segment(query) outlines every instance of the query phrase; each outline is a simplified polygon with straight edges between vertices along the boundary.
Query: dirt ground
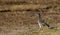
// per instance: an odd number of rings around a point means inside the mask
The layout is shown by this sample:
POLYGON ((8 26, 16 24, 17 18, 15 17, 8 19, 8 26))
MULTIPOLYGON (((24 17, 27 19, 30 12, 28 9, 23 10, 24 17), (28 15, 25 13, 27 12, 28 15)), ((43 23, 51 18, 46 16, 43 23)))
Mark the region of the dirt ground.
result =
MULTIPOLYGON (((19 11, 18 12, 0 12, 0 35, 40 35, 41 32, 41 35, 43 34, 44 35, 44 32, 48 31, 47 32, 49 32, 48 35, 49 35, 49 33, 52 34, 53 33, 54 34, 55 32, 54 31, 59 31, 60 30, 60 23, 59 22, 60 22, 59 17, 60 15, 58 15, 57 14, 55 15, 54 13, 53 16, 51 16, 52 14, 49 15, 47 14, 46 15, 42 14, 42 17, 45 20, 45 22, 47 22, 48 24, 51 25, 51 26, 56 27, 54 29, 48 29, 47 27, 44 27, 42 29, 40 29, 37 22, 37 18, 36 15, 33 14, 33 13, 30 13, 30 12, 27 13, 28 12, 24 13, 24 12, 19 12, 19 11), (53 16, 55 16, 53 17, 53 16), (57 16, 56 16, 57 15, 57 16), (47 30, 46 29, 47 29, 47 30), (52 31, 53 31, 53 32, 52 31), (52 33, 51 32, 52 32, 52 33)), ((47 34, 47 33, 46 34, 47 34)))
POLYGON ((3 0, 0 0, 1 2, 0 2, 0 35, 60 35, 59 31, 60 32, 60 1, 59 0, 46 0, 46 1, 45 0, 34 0, 32 1, 32 0, 29 0, 27 1, 27 0, 23 0, 22 2, 21 0, 4 0, 4 1, 3 0), (37 16, 35 15, 36 13, 40 13, 42 17, 42 18, 46 23, 48 23, 51 27, 55 27, 53 29, 49 29, 48 27, 45 26, 45 27, 41 28, 39 26, 37 22, 37 20, 38 19, 37 16), (49 6, 53 6, 51 8, 48 8, 49 6), (37 10, 42 10, 38 12, 37 10), (17 4, 15 4, 16 2, 17 4), (9 1, 7 2, 7 1, 9 1), (8 3, 8 2, 10 2, 8 3), (2 5, 4 5, 2 6, 2 5), (7 11, 7 10, 9 10, 7 11), (14 1, 14 2, 13 1, 14 1), (18 1, 19 1, 19 2, 18 1), (12 2, 12 3, 11 2, 12 2), (18 2, 18 3, 17 2, 18 2), (18 4, 19 3, 19 4, 18 4), (24 4, 25 3, 25 4, 24 4), (47 7, 47 8, 46 7, 47 7))

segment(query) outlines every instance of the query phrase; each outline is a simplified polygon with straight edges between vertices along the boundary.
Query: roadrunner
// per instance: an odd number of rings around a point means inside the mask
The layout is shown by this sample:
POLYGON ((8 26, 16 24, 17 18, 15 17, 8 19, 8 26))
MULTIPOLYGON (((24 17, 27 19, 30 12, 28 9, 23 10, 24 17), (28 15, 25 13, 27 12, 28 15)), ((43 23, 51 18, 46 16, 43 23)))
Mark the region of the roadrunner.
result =
POLYGON ((36 15, 38 19, 38 23, 40 28, 43 26, 51 27, 49 25, 43 21, 40 13, 37 13, 36 15))

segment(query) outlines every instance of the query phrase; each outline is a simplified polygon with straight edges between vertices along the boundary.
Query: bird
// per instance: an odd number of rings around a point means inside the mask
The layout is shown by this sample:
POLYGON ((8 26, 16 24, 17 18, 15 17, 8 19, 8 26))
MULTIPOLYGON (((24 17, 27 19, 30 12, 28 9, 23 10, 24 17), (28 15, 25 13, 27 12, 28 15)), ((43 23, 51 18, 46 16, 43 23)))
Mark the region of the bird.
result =
POLYGON ((39 21, 37 21, 40 28, 42 28, 42 26, 45 26, 50 27, 50 25, 45 22, 44 23, 44 19, 43 21, 40 13, 36 13, 35 15, 37 16, 38 20, 39 21))

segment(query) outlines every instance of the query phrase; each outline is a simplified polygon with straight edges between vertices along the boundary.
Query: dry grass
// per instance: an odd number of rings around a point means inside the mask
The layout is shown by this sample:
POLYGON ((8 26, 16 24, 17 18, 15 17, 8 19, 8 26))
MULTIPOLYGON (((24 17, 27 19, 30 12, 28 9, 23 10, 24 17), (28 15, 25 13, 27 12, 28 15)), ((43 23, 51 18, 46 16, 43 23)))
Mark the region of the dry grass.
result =
POLYGON ((1 0, 0 1, 0 11, 7 10, 12 10, 7 12, 6 11, 4 12, 0 12, 0 35, 60 35, 60 1, 58 0, 45 0, 47 1, 43 0, 15 0, 17 1, 13 0, 3 0, 5 1, 1 0), (37 23, 37 17, 33 14, 37 13, 37 11, 33 11, 34 10, 37 9, 42 9, 44 10, 42 11, 46 11, 41 13, 40 11, 39 14, 40 12, 44 21, 48 23, 50 26, 55 27, 52 29, 48 29, 46 26, 40 29, 37 23), (48 9, 49 10, 43 8, 50 7, 48 6, 52 6, 52 8, 48 9), (27 9, 31 9, 32 11, 26 11, 27 9), (13 3, 13 1, 14 1, 14 2, 13 3), (57 2, 56 3, 56 1, 57 1, 57 2), (25 3, 25 4, 24 5, 24 3, 25 3), (3 6, 2 7, 2 5, 3 5, 3 6), (16 10, 17 10, 17 11, 16 12, 16 10), (18 10, 19 10, 19 11, 18 12, 18 10), (22 11, 21 12, 21 10, 22 10, 22 11), (24 10, 24 11, 23 12, 23 10, 24 10), (34 12, 35 12, 36 13, 34 13, 34 12))
MULTIPOLYGON (((27 13, 19 12, 0 12, 0 28, 1 32, 0 30, 1 34, 0 32, 1 35, 6 35, 4 34, 9 35, 51 35, 56 34, 54 35, 59 35, 60 27, 59 23, 60 24, 59 22, 60 20, 58 20, 58 17, 55 16, 53 17, 54 16, 48 16, 46 15, 42 16, 44 20, 52 26, 55 28, 53 29, 49 29, 46 27, 41 28, 43 29, 39 29, 39 27, 37 23, 37 17, 32 13, 25 12, 27 13), (57 18, 53 18, 55 17, 56 17, 57 18), (48 19, 46 18, 48 17, 48 19), (30 15, 29 16, 29 14, 30 14, 30 15), (44 16, 45 16, 45 17, 44 18, 44 16), (56 21, 56 22, 55 23, 55 21, 56 21), (56 25, 56 23, 57 23, 57 24, 56 25)), ((51 15, 51 14, 50 13, 50 15, 51 15)))

